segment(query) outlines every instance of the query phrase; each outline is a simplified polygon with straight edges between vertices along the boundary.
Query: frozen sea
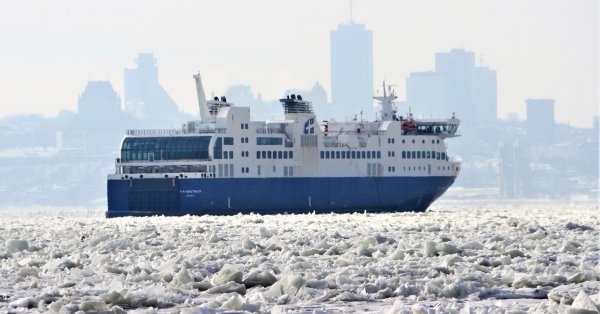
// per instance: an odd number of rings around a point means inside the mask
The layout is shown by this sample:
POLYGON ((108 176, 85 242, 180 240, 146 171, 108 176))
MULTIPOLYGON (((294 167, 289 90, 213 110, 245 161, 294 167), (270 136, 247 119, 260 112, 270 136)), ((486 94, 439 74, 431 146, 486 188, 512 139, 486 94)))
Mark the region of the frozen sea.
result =
POLYGON ((0 313, 14 312, 197 313, 277 312, 282 313, 334 313, 357 312, 398 313, 597 313, 600 308, 600 212, 598 204, 514 203, 500 205, 437 203, 427 213, 260 215, 123 218, 105 219, 102 211, 33 209, 20 211, 0 210, 0 313))

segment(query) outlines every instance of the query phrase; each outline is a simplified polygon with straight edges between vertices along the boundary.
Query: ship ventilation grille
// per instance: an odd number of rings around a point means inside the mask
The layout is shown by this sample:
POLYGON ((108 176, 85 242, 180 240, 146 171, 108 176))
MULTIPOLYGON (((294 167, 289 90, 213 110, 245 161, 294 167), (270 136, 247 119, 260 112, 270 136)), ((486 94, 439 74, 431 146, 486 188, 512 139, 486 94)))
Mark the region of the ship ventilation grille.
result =
POLYGON ((311 102, 302 100, 300 94, 297 99, 294 94, 292 97, 285 98, 279 99, 284 108, 285 113, 313 113, 313 110, 311 102))

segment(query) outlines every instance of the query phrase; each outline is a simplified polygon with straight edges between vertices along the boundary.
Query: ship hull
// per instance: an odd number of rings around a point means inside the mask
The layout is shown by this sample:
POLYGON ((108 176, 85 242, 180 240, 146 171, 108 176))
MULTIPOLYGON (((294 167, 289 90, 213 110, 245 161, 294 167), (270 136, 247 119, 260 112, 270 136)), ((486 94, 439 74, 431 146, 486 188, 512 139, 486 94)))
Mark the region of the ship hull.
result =
POLYGON ((455 180, 455 176, 426 176, 422 177, 385 177, 275 178, 191 178, 131 179, 127 180, 111 179, 107 180, 108 206, 106 217, 163 215, 167 216, 194 215, 231 215, 239 213, 273 214, 290 213, 323 213, 380 212, 425 211, 433 201, 442 195, 455 180))

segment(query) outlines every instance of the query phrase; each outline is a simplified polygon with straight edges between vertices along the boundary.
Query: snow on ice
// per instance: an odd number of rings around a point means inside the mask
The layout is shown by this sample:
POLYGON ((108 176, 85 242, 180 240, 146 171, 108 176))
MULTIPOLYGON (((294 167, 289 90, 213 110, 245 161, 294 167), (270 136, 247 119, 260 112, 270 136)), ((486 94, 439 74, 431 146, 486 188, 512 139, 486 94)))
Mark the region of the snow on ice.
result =
POLYGON ((158 217, 105 219, 100 214, 33 212, 19 213, 3 212, 0 221, 0 312, 107 312, 168 313, 263 312, 321 313, 354 311, 392 313, 502 313, 507 312, 598 313, 600 304, 600 211, 597 204, 576 206, 563 204, 503 205, 452 205, 444 204, 424 213, 293 215, 263 215, 158 217))

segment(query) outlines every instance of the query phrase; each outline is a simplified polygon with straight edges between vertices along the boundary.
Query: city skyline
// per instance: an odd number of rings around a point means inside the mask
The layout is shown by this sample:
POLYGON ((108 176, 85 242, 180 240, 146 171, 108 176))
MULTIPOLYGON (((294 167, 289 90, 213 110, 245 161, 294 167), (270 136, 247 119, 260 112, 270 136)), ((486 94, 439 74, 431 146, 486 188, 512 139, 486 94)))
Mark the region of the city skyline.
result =
MULTIPOLYGON (((307 89, 318 81, 331 97, 329 33, 339 25, 349 21, 347 1, 320 2, 316 1, 290 2, 260 1, 252 4, 235 1, 206 4, 183 2, 176 7, 153 2, 129 3, 105 2, 101 5, 68 1, 48 3, 34 1, 35 5, 16 3, 4 4, 0 14, 0 39, 11 44, 4 47, 0 78, 2 86, 0 117, 21 113, 40 113, 51 116, 62 110, 76 110, 78 96, 89 80, 109 80, 123 99, 123 68, 132 68, 134 56, 141 52, 152 52, 158 60, 160 82, 184 112, 198 115, 192 74, 200 69, 208 93, 224 94, 229 85, 246 84, 264 99, 275 99, 288 89, 307 89), (237 5, 236 11, 228 8, 237 5)), ((525 3, 481 1, 399 3, 381 0, 373 2, 357 1, 353 2, 353 20, 364 25, 373 32, 374 91, 383 79, 394 85, 401 100, 405 99, 405 81, 411 71, 434 71, 435 53, 460 48, 476 53, 477 65, 489 66, 498 72, 498 118, 505 118, 510 111, 525 119, 525 98, 556 98, 556 122, 591 128, 593 115, 598 115, 598 6, 596 2, 529 1, 525 3)))

